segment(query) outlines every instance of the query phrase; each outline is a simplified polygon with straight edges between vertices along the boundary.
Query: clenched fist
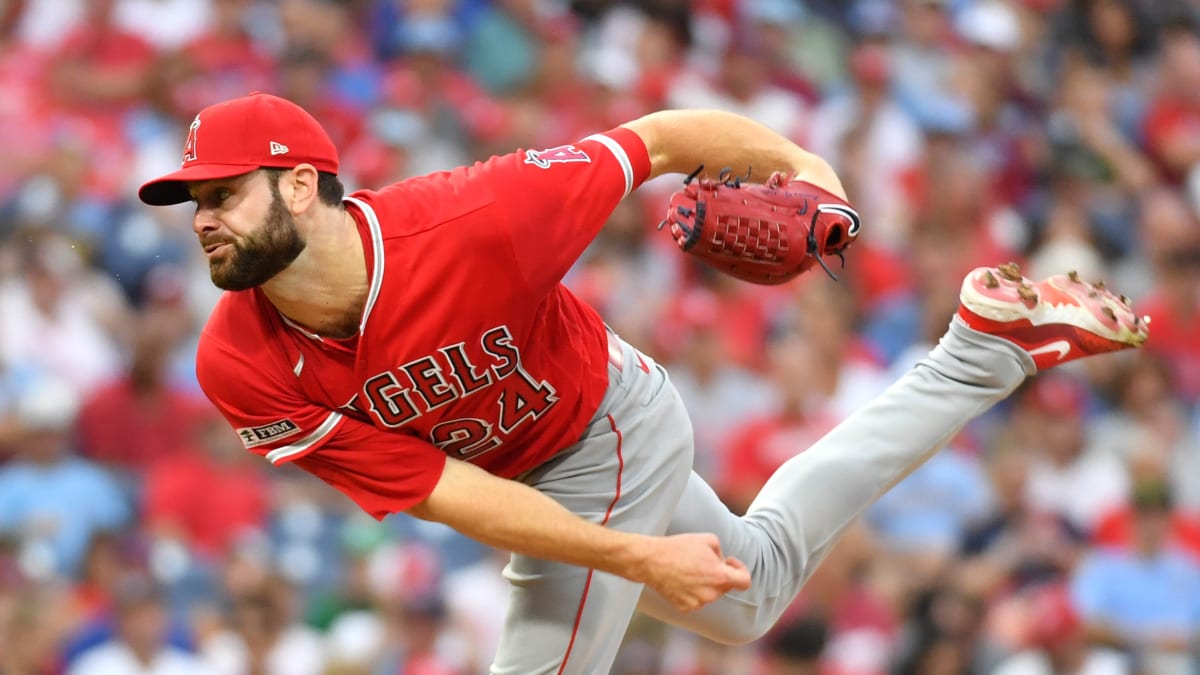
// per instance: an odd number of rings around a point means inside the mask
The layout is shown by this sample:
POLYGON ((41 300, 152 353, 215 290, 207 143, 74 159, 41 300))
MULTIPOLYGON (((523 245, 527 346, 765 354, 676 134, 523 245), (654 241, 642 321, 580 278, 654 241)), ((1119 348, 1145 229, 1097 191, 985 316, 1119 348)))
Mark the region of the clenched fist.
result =
POLYGON ((749 571, 741 561, 723 556, 717 536, 706 533, 688 533, 647 540, 647 555, 644 560, 645 569, 639 580, 671 602, 679 611, 688 612, 695 611, 731 591, 749 589, 751 582, 749 571))

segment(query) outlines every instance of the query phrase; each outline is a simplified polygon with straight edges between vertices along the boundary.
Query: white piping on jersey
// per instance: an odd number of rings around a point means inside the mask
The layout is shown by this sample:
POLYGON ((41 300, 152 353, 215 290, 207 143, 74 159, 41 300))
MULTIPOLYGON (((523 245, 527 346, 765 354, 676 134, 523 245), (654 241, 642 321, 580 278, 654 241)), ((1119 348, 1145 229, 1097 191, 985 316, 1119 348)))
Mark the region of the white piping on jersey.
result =
POLYGON ((311 339, 323 342, 324 340, 321 336, 292 321, 285 315, 279 312, 279 315, 286 324, 302 333, 307 337, 311 339))
POLYGON ((633 167, 629 158, 623 147, 616 140, 602 134, 594 134, 582 139, 585 141, 591 140, 596 141, 607 147, 617 160, 623 172, 625 180, 625 187, 624 196, 628 196, 633 189, 634 177, 633 167))
POLYGON ((354 204, 363 212, 366 217, 372 241, 372 247, 374 258, 374 266, 368 298, 364 309, 359 331, 360 335, 364 332, 367 321, 380 292, 384 271, 384 256, 381 227, 376 214, 370 206, 357 198, 347 197, 345 200, 354 204))
POLYGON ((303 352, 301 353, 298 360, 293 369, 295 376, 299 377, 304 365, 305 360, 303 352))
POLYGON ((342 414, 334 411, 309 435, 295 443, 277 448, 267 453, 266 459, 274 465, 278 465, 282 461, 306 451, 333 431, 342 418, 342 414))

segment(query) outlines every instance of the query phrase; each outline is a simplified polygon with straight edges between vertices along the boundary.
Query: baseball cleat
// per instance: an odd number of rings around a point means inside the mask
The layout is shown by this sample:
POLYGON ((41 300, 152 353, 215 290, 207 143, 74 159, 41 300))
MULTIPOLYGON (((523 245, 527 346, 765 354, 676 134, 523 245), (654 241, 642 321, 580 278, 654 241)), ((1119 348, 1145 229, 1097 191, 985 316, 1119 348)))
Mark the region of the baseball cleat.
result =
POLYGON ((1110 292, 1102 282, 1086 283, 1074 271, 1035 282, 1023 276, 1015 262, 992 267, 980 267, 967 274, 961 289, 958 315, 972 329, 1007 339, 1025 350, 1032 356, 1039 371, 1082 357, 1141 346, 1148 337, 1149 317, 1139 317, 1131 310, 1129 298, 1110 292))

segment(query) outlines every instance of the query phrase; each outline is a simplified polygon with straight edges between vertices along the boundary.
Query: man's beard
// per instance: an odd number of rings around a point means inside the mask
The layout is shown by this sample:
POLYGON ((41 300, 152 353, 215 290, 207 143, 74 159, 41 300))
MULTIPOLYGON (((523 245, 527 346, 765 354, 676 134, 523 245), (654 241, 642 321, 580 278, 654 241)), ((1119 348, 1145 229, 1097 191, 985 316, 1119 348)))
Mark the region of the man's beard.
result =
POLYGON ((224 290, 237 291, 249 289, 263 284, 288 267, 304 249, 306 244, 297 230, 293 216, 286 208, 277 188, 273 188, 273 199, 268 213, 262 225, 257 231, 238 240, 229 240, 232 250, 222 258, 210 260, 210 274, 213 284, 224 290))

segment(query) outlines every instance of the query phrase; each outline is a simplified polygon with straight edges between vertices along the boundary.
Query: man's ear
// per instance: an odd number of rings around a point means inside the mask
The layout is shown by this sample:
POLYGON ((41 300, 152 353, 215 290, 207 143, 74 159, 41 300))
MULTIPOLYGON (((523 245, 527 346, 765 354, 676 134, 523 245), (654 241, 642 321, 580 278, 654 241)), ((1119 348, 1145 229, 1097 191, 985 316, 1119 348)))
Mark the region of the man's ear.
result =
POLYGON ((318 191, 319 173, 313 165, 305 163, 295 167, 281 175, 280 194, 293 216, 299 215, 309 209, 318 199, 318 191))

